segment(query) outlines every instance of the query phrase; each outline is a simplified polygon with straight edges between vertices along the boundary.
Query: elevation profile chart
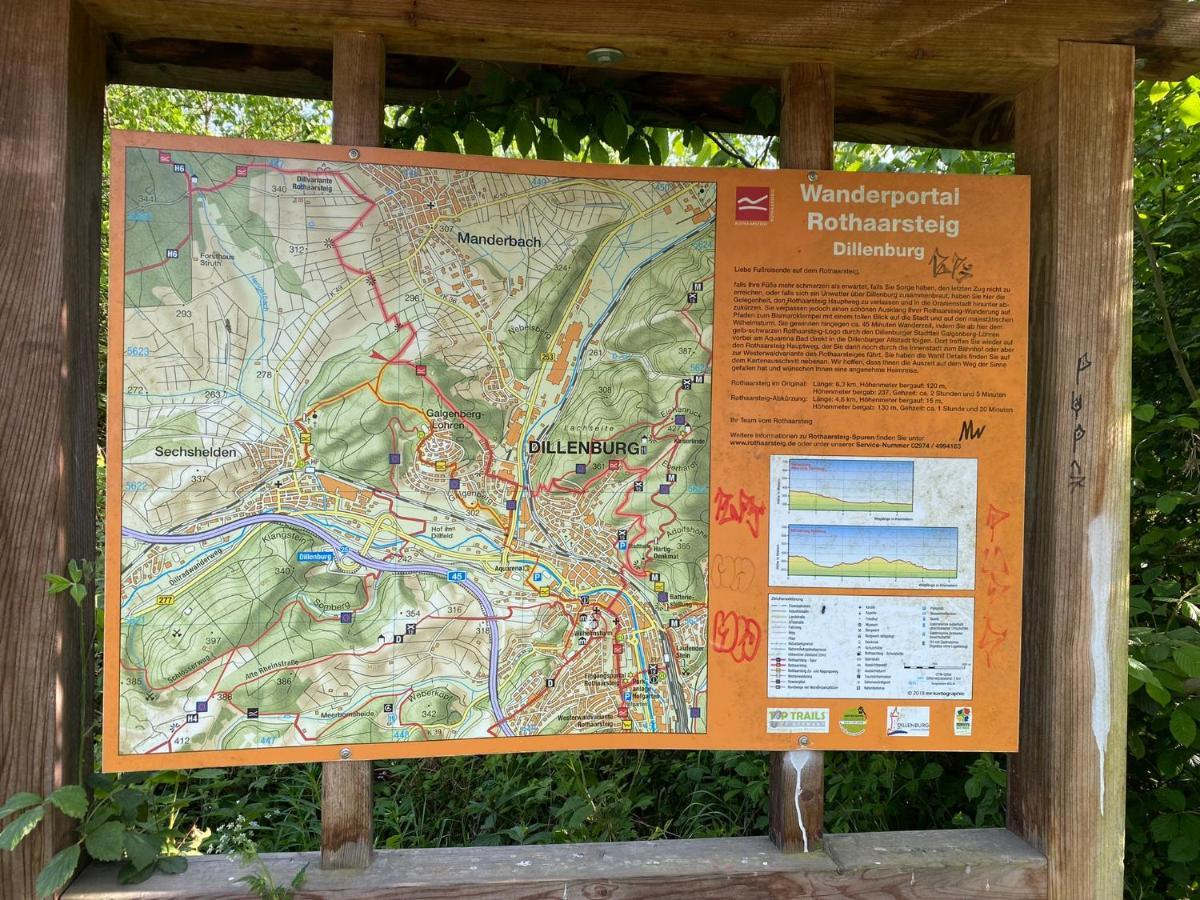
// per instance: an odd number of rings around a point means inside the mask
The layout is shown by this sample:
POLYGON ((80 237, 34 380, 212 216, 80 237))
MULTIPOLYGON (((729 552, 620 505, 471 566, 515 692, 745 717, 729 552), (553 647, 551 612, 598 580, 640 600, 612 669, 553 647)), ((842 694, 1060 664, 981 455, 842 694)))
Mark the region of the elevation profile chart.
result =
POLYGON ((795 511, 866 511, 911 512, 913 508, 914 464, 912 460, 849 459, 812 457, 789 460, 788 471, 788 509, 795 511))
POLYGON ((818 577, 952 580, 957 577, 957 529, 945 527, 791 525, 788 529, 787 559, 788 575, 800 577, 818 577))
POLYGON ((977 460, 969 458, 807 456, 772 456, 770 583, 775 586, 795 587, 971 589, 974 585, 977 502, 977 460))

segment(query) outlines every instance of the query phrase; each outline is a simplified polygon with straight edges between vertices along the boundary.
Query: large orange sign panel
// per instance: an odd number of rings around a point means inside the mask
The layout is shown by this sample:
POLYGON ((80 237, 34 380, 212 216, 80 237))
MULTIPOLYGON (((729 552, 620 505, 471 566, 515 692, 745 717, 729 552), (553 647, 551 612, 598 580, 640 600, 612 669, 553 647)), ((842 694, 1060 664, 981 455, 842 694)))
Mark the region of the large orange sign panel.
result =
POLYGON ((104 764, 113 769, 580 748, 1016 749, 1021 591, 1028 196, 1026 179, 598 166, 116 132, 113 144, 104 764))

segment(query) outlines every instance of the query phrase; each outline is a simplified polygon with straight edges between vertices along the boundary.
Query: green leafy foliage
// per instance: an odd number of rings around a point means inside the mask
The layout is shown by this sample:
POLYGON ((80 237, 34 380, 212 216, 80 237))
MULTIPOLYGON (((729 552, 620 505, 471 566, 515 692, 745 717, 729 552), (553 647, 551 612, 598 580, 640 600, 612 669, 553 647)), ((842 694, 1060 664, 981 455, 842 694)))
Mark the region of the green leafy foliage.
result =
POLYGON ((1200 572, 1200 405, 1191 373, 1200 344, 1200 285, 1195 276, 1200 249, 1200 80, 1193 78, 1177 85, 1145 84, 1138 87, 1135 166, 1136 231, 1133 342, 1133 452, 1131 530, 1131 577, 1127 835, 1127 894, 1136 898, 1193 897, 1200 891, 1200 762, 1197 723, 1200 718, 1200 610, 1196 605, 1200 572))
POLYGON ((0 819, 4 818, 14 813, 42 803, 43 799, 40 795, 29 792, 20 792, 11 796, 0 808, 0 819))
POLYGON ((254 871, 236 879, 246 885, 248 890, 261 900, 292 900, 306 883, 308 864, 304 864, 286 884, 280 884, 276 881, 273 872, 262 861, 255 858, 253 862, 254 871))
POLYGON ((76 819, 84 819, 88 809, 88 800, 86 792, 81 785, 65 785, 53 791, 47 799, 66 815, 76 819))
POLYGON ((125 851, 125 830, 120 822, 109 820, 98 825, 85 835, 84 844, 90 856, 100 861, 115 861, 121 859, 125 851))
POLYGON ((45 806, 40 804, 27 810, 12 821, 0 832, 0 850, 12 851, 37 825, 43 818, 45 814, 45 806))
POLYGON ((88 594, 89 589, 94 579, 94 567, 92 562, 87 560, 81 561, 71 558, 68 563, 68 574, 64 576, 51 573, 43 576, 48 583, 48 593, 53 594, 66 592, 77 605, 81 605, 88 594))
POLYGON ((80 848, 78 844, 72 844, 55 854, 38 874, 35 884, 35 889, 38 897, 49 897, 66 885, 72 876, 80 858, 80 848))
POLYGON ((119 878, 128 884, 145 879, 157 869, 171 874, 186 870, 186 850, 194 852, 201 837, 190 830, 186 833, 176 826, 178 809, 193 798, 177 789, 181 776, 175 772, 125 777, 96 774, 90 779, 91 797, 82 785, 63 785, 44 798, 28 791, 13 795, 0 809, 0 819, 19 812, 0 832, 0 850, 13 851, 41 822, 51 806, 78 821, 76 841, 52 857, 37 877, 37 896, 44 897, 56 892, 69 880, 80 859, 81 847, 93 859, 104 861, 123 861, 119 878))
MULTIPOLYGON (((551 160, 571 159, 599 163, 661 164, 678 161, 698 165, 762 164, 771 158, 773 140, 712 134, 691 126, 674 132, 650 125, 639 110, 632 107, 615 83, 588 86, 551 70, 533 69, 516 78, 496 69, 487 71, 481 88, 451 96, 437 96, 421 105, 389 109, 384 144, 394 147, 480 155, 504 155, 551 160)), ((745 121, 756 129, 773 128, 778 116, 778 91, 752 86, 735 88, 728 99, 730 105, 743 110, 745 121)))

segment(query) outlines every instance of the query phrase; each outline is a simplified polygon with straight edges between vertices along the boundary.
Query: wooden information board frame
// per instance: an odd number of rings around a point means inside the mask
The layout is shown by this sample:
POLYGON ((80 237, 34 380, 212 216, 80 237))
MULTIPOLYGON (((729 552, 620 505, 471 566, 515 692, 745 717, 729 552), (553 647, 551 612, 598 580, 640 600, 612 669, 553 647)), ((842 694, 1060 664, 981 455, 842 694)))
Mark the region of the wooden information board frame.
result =
MULTIPOLYGON (((20 628, 6 629, 1 657, 7 689, 0 702, 10 741, 1 792, 54 789, 91 767, 84 740, 90 681, 81 663, 91 618, 68 601, 42 598, 41 574, 92 554, 102 89, 107 80, 316 97, 334 95, 337 116, 377 122, 380 101, 418 93, 416 53, 577 66, 591 47, 618 45, 653 72, 637 85, 674 86, 708 72, 712 93, 694 99, 700 108, 715 110, 721 78, 748 77, 770 82, 798 61, 784 90, 784 118, 822 125, 785 136, 784 154, 826 154, 832 109, 838 137, 965 147, 1009 145, 1015 130, 1018 169, 1033 178, 1031 401, 1027 523, 1024 701, 1022 752, 1011 761, 1010 822, 1020 853, 963 847, 961 834, 868 839, 888 850, 895 891, 923 896, 929 849, 947 850, 940 878, 1001 867, 1007 896, 1119 896, 1122 870, 1130 353, 1132 88, 1136 56, 1141 78, 1180 79, 1200 69, 1200 10, 1180 0, 991 3, 973 0, 941 16, 927 5, 863 0, 818 13, 769 3, 753 9, 654 3, 632 18, 615 6, 564 15, 555 5, 448 2, 429 9, 355 11, 341 4, 219 0, 151 9, 125 0, 51 0, 17 7, 0 41, 4 81, 0 173, 16 214, 0 225, 0 294, 6 311, 2 489, 14 540, 3 560, 4 580, 20 604, 20 628), (1085 353, 1097 378, 1087 385, 1086 486, 1071 489, 1073 380, 1085 353)), ((659 885, 679 870, 627 876, 582 871, 574 878, 532 867, 502 871, 504 852, 482 867, 491 893, 514 896, 596 883, 659 885)), ((0 858, 0 885, 15 896, 28 895, 37 871, 70 837, 69 821, 56 815, 18 853, 0 858)), ((332 845, 369 845, 369 764, 336 764, 360 793, 326 830, 332 845)), ((714 871, 696 881, 726 897, 764 886, 754 873, 719 869, 720 856, 707 847, 700 856, 714 871)), ((843 856, 826 894, 852 897, 873 876, 843 856)), ((71 888, 77 896, 116 896, 112 875, 101 867, 71 888)), ((186 878, 159 887, 163 896, 207 896, 202 879, 186 878)), ((607 852, 636 868, 639 850, 612 845, 607 852)), ((787 815, 783 780, 772 789, 778 818, 787 815)), ((806 765, 802 796, 820 792, 806 765)), ((454 882, 473 897, 469 875, 454 882)), ((539 857, 552 867, 553 847, 539 857)))

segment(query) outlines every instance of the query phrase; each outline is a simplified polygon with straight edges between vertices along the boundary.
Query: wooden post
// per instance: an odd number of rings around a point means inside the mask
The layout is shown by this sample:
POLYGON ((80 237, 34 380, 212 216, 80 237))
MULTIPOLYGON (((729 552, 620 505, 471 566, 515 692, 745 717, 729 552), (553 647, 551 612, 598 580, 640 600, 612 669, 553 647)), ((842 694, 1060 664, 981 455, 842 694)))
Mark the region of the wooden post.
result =
MULTIPOLYGON (((80 608, 63 594, 48 596, 43 572, 65 573, 68 558, 94 560, 96 541, 95 499, 97 346, 104 57, 103 40, 81 8, 68 0, 9 5, 0 36, 0 114, 5 139, 0 142, 0 190, 7 212, 0 220, 0 376, 0 521, 5 545, 0 561, 7 627, 0 631, 0 801, 20 790, 45 795, 65 783, 80 783, 91 766, 91 753, 82 735, 92 707, 90 638, 93 625, 90 597, 80 608)), ((36 874, 53 854, 71 842, 73 822, 51 809, 46 820, 13 854, 0 852, 0 897, 33 897, 36 874)))
POLYGON ((385 54, 384 40, 380 35, 355 32, 339 32, 334 36, 332 93, 333 101, 333 140, 334 144, 380 146, 382 134, 385 54))
POLYGON ((1027 486, 1020 752, 1010 760, 1009 827, 1047 855, 1051 897, 1120 897, 1122 889, 1125 797, 1126 689, 1130 445, 1133 47, 1062 42, 1058 68, 1018 95, 1016 106, 1017 170, 1032 177, 1032 229, 1029 456, 1027 486))
MULTIPOLYGON (((334 38, 333 69, 333 143, 355 146, 379 146, 382 134, 385 48, 381 35, 339 31, 334 38)), ((370 866, 373 848, 373 767, 371 761, 348 761, 324 764, 322 774, 322 822, 321 869, 355 869, 370 866)))
MULTIPOLYGON (((832 65, 821 63, 795 63, 788 67, 782 79, 778 156, 780 168, 833 169, 834 75, 832 65)), ((799 748, 795 750, 771 753, 769 793, 769 828, 771 840, 784 852, 811 851, 822 846, 824 803, 824 753, 799 748)))
POLYGON ((778 155, 780 168, 790 168, 829 170, 833 169, 834 121, 834 74, 832 65, 822 63, 794 63, 785 70, 781 85, 780 129, 778 155))

